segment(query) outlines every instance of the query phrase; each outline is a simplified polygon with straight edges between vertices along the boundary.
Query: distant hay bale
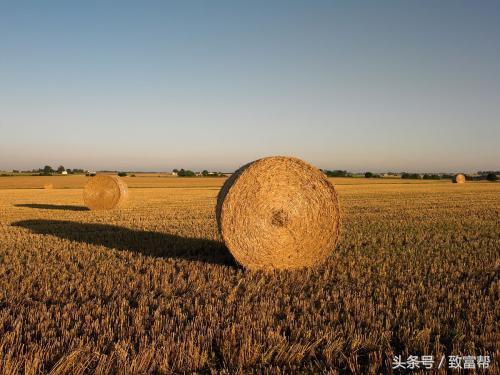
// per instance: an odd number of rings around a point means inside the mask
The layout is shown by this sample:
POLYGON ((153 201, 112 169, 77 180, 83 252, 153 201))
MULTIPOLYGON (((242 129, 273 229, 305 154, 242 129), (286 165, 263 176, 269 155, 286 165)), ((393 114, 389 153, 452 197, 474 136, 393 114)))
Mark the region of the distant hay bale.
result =
POLYGON ((321 171, 297 158, 278 156, 260 159, 243 166, 226 181, 218 195, 216 213, 219 231, 225 243, 237 262, 252 270, 292 269, 317 265, 326 259, 336 246, 339 230, 339 211, 336 190, 321 171))
POLYGON ((126 183, 117 176, 107 175, 97 175, 91 178, 84 188, 83 195, 84 202, 87 207, 92 210, 103 210, 112 209, 122 205, 128 199, 128 189, 126 183))
POLYGON ((464 175, 462 174, 458 174, 454 176, 453 175, 452 182, 455 183, 461 184, 465 183, 466 179, 464 175))
POLYGON ((44 189, 53 189, 54 187, 52 183, 46 183, 48 184, 44 184, 44 189))

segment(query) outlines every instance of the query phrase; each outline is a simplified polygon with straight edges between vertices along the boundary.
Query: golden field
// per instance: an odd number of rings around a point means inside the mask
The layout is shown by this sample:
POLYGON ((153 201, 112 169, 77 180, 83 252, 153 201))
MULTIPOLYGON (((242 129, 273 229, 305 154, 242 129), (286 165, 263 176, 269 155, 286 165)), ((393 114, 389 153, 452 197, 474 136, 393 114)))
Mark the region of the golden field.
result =
POLYGON ((490 373, 498 372, 500 293, 500 183, 477 182, 455 185, 448 181, 403 181, 396 179, 333 179, 338 191, 342 218, 340 244, 327 262, 314 269, 269 273, 245 271, 236 265, 217 234, 214 209, 222 178, 125 177, 130 189, 130 204, 115 211, 87 211, 82 205, 82 187, 88 178, 83 176, 61 176, 53 177, 0 177, 0 374, 189 373, 272 373, 321 372, 390 373, 393 355, 434 355, 437 362, 442 355, 491 355, 490 373), (40 189, 49 182, 55 189, 40 189))
MULTIPOLYGON (((182 188, 221 187, 225 178, 219 177, 209 177, 205 178, 199 177, 190 177, 184 178, 174 177, 163 174, 136 174, 136 177, 129 176, 122 178, 131 188, 153 188, 157 187, 170 188, 182 188)), ((0 177, 0 189, 16 189, 20 188, 33 189, 43 189, 45 185, 52 184, 54 189, 65 189, 82 188, 91 177, 87 177, 83 175, 68 175, 66 176, 18 176, 0 177)), ((330 178, 331 181, 337 185, 392 184, 437 184, 435 183, 449 184, 450 181, 412 180, 403 180, 399 178, 378 178, 374 179, 358 178, 330 178)))

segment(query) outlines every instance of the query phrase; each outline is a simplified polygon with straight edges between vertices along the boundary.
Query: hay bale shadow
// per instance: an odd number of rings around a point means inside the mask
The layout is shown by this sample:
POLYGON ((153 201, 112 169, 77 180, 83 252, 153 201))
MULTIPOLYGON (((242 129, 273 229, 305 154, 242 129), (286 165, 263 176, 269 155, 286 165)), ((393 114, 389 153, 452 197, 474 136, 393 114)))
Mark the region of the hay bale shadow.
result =
POLYGON ((121 251, 125 250, 152 257, 173 258, 206 262, 206 263, 227 265, 236 267, 235 260, 222 242, 212 240, 184 237, 166 233, 138 230, 106 224, 97 224, 55 220, 38 220, 25 220, 11 223, 15 226, 28 229, 35 233, 46 235, 51 235, 61 238, 92 245, 103 246, 121 251))
POLYGON ((78 211, 88 211, 90 210, 86 207, 82 206, 64 205, 44 204, 37 204, 33 203, 35 204, 16 204, 13 206, 18 207, 25 207, 38 209, 57 210, 78 211))

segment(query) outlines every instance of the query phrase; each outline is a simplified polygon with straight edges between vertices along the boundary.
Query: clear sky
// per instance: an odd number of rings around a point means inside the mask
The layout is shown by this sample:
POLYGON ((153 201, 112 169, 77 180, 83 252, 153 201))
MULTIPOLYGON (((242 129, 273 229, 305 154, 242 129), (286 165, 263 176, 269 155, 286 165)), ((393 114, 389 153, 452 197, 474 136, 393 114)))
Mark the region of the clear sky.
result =
POLYGON ((500 1, 377 1, 370 2, 338 1, 70 1, 0 1, 0 170, 23 169, 61 164, 71 168, 143 170, 170 170, 175 167, 228 171, 259 157, 280 154, 297 156, 322 168, 361 171, 472 171, 500 168, 500 1))

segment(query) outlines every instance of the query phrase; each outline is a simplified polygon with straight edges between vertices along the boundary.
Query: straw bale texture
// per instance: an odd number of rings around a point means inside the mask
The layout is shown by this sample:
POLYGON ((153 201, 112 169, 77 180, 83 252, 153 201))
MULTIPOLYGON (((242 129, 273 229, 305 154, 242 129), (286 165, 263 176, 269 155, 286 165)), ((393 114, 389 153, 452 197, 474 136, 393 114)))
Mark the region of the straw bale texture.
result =
POLYGON ((462 174, 456 174, 458 175, 454 176, 452 180, 454 184, 455 183, 461 184, 465 183, 466 180, 464 175, 462 174))
POLYGON ((107 175, 97 175, 91 178, 89 182, 84 186, 83 197, 85 205, 92 210, 103 210, 116 208, 124 203, 128 197, 128 189, 126 183, 117 176, 107 175))
POLYGON ((339 212, 337 196, 333 186, 321 171, 297 158, 277 156, 260 159, 243 166, 226 181, 218 196, 216 213, 219 230, 226 245, 237 261, 246 268, 253 270, 292 269, 316 265, 322 262, 333 250, 337 242, 339 229, 339 212))

